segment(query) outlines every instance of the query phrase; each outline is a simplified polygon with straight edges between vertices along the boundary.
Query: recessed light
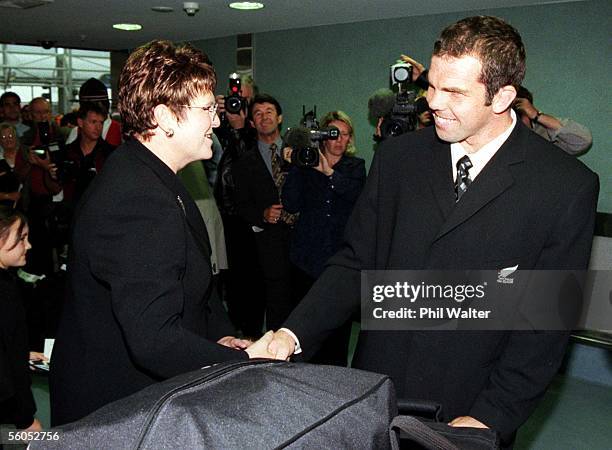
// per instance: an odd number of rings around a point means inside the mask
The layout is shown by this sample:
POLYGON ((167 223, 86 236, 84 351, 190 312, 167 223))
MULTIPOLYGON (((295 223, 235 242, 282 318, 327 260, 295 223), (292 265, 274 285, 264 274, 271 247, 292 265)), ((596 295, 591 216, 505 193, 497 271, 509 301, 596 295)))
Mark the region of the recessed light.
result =
POLYGON ((264 4, 259 2, 233 2, 229 4, 229 8, 240 10, 255 10, 264 8, 264 4))
POLYGON ((125 31, 137 31, 142 29, 142 25, 138 24, 130 23, 121 23, 117 24, 113 24, 112 28, 125 31))
POLYGON ((174 8, 167 6, 153 6, 151 9, 156 12, 166 13, 173 12, 174 10, 174 8))

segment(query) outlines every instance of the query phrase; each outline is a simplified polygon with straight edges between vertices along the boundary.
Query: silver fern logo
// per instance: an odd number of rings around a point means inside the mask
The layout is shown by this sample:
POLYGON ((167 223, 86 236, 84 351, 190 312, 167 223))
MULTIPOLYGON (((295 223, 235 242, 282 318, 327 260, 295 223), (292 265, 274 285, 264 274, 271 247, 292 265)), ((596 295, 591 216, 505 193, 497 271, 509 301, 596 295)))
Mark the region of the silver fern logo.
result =
POLYGON ((512 274, 516 272, 518 268, 518 263, 517 265, 499 270, 497 280, 498 283, 507 284, 513 284, 514 280, 514 279, 510 277, 512 274))

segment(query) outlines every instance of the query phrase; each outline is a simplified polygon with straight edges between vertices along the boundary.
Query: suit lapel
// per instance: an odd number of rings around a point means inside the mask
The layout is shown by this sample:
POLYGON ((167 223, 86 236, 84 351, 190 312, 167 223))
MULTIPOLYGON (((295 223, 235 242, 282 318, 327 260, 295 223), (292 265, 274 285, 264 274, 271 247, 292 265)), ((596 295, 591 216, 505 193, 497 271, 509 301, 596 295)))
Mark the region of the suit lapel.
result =
POLYGON ((453 186, 450 148, 449 144, 442 142, 434 134, 434 143, 430 152, 431 160, 431 170, 428 179, 436 201, 444 219, 450 215, 455 205, 455 194, 453 186))
MULTIPOLYGON (((451 209, 450 214, 442 225, 437 235, 436 240, 448 233, 472 217, 481 209, 511 187, 514 181, 508 166, 524 161, 525 147, 522 143, 524 134, 523 125, 518 123, 509 137, 483 169, 457 204, 451 209)), ((450 184, 454 199, 453 183, 451 178, 450 184)), ((450 161, 450 147, 447 152, 450 161)))
POLYGON ((134 154, 146 165, 154 172, 166 188, 170 190, 177 206, 185 217, 190 230, 200 250, 205 256, 207 261, 210 261, 211 251, 210 243, 206 227, 200 213, 191 196, 181 182, 177 175, 148 149, 142 144, 133 138, 129 143, 134 150, 134 154))

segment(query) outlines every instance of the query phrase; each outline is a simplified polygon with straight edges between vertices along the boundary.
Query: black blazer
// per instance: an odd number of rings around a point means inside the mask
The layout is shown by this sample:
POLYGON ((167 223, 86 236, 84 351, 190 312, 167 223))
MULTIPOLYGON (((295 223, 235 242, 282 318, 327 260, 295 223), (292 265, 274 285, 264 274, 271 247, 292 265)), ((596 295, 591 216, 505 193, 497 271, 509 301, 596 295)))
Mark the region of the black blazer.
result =
POLYGON ((52 358, 50 390, 54 425, 75 420, 108 403, 131 394, 154 382, 221 361, 248 358, 246 353, 216 344, 217 339, 233 332, 220 302, 211 295, 210 247, 204 223, 194 202, 176 175, 140 142, 131 140, 119 147, 111 156, 84 196, 75 214, 69 270, 69 292, 52 358))
POLYGON ((280 203, 280 197, 278 189, 258 149, 256 140, 251 147, 235 163, 233 169, 235 188, 235 199, 237 211, 239 216, 248 223, 264 229, 273 229, 276 225, 267 223, 263 221, 263 211, 271 205, 280 203))
MULTIPOLYGON (((455 205, 449 144, 438 139, 433 128, 407 134, 384 143, 377 151, 363 192, 347 225, 345 246, 330 260, 328 268, 284 325, 295 332, 307 354, 331 330, 345 322, 360 305, 360 269, 500 269, 518 264, 520 269, 586 269, 590 254, 598 192, 598 177, 577 160, 533 133, 519 122, 508 139, 471 185, 459 203, 455 205)), ((353 363, 355 367, 389 374, 395 382, 399 397, 433 400, 442 403, 446 420, 463 415, 471 415, 498 431, 507 442, 532 411, 559 367, 567 342, 568 332, 514 332, 440 331, 384 332, 361 332, 353 363)))

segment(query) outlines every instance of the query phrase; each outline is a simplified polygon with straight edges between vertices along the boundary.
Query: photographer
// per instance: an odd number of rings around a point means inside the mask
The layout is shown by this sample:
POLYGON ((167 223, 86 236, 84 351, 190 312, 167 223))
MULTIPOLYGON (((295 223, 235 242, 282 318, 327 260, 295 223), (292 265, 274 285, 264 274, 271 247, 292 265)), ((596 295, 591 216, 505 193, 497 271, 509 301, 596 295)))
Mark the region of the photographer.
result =
MULTIPOLYGON (((346 224, 355 203, 365 183, 366 175, 364 160, 353 156, 355 149, 353 145, 354 131, 350 117, 342 111, 331 111, 322 118, 321 128, 336 127, 340 132, 337 140, 324 140, 318 166, 310 168, 294 166, 289 170, 282 193, 282 202, 285 210, 291 213, 300 213, 290 245, 290 259, 300 270, 297 282, 299 300, 303 297, 323 271, 326 261, 339 249, 346 224)), ((348 322, 330 337, 313 360, 319 363, 346 366, 348 347, 352 321, 348 322)), ((284 156, 287 161, 291 161, 291 149, 284 156)))
POLYGON ((53 238, 49 225, 49 221, 54 211, 55 205, 52 197, 61 192, 61 186, 58 181, 56 165, 53 160, 60 153, 59 130, 55 123, 51 121, 50 112, 50 105, 46 99, 39 97, 30 101, 30 109, 33 121, 32 126, 24 135, 23 140, 29 146, 29 150, 25 152, 18 152, 15 161, 15 172, 23 185, 22 196, 22 204, 28 218, 30 229, 30 240, 34 248, 28 255, 28 263, 25 271, 38 275, 54 273, 53 255, 53 238))
POLYGON ((560 119, 548 114, 543 113, 536 108, 533 104, 533 97, 530 91, 522 86, 518 89, 517 97, 513 106, 519 115, 523 123, 539 135, 561 148, 567 153, 571 155, 579 155, 584 153, 588 150, 592 143, 592 136, 590 130, 585 126, 570 119, 560 119))
MULTIPOLYGON (((543 113, 534 106, 532 93, 524 87, 520 85, 513 108, 519 115, 523 123, 533 131, 545 139, 554 144, 570 155, 580 155, 587 152, 592 143, 592 135, 588 128, 570 119, 560 119, 552 115, 543 113)), ((401 55, 401 60, 413 66, 412 78, 414 83, 423 89, 427 89, 429 85, 427 81, 427 71, 421 63, 406 55, 401 55)))
MULTIPOLYGON (((247 336, 257 336, 261 334, 263 323, 263 312, 265 300, 263 277, 259 268, 254 234, 248 222, 239 215, 235 199, 236 186, 235 185, 234 166, 248 151, 257 146, 256 132, 247 118, 247 111, 242 110, 236 115, 225 110, 225 97, 219 94, 216 99, 219 114, 222 118, 221 125, 213 131, 221 143, 222 153, 213 149, 213 159, 203 162, 209 179, 214 179, 214 195, 223 223, 227 255, 227 269, 221 271, 222 292, 227 303, 230 317, 235 326, 247 336)), ((256 88, 251 77, 245 78, 239 92, 250 105, 256 88)))

